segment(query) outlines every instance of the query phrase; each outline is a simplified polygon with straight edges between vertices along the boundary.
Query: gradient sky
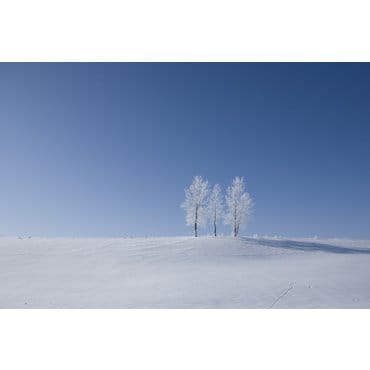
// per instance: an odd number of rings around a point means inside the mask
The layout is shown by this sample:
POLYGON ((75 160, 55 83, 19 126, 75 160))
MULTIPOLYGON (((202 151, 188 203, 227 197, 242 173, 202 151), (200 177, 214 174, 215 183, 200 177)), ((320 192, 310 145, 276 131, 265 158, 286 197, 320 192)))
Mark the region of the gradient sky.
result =
MULTIPOLYGON (((235 175, 244 176, 249 191, 255 202, 255 215, 243 234, 370 238, 370 64, 280 63, 167 63, 47 64, 0 63, 0 235, 64 236, 120 236, 187 235, 192 230, 184 224, 184 212, 180 207, 185 190, 194 175, 201 175, 212 183, 218 182, 225 189, 235 175)), ((223 226, 223 232, 229 233, 229 229, 223 226)))

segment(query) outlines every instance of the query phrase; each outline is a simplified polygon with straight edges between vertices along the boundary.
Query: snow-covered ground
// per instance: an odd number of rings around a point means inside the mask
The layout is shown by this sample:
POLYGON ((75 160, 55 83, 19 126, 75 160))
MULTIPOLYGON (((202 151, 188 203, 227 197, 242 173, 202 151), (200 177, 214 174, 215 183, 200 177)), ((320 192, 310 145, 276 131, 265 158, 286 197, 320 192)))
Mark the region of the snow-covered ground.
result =
POLYGON ((299 239, 199 237, 95 239, 51 238, 23 238, 0 237, 0 308, 370 308, 370 241, 299 239))

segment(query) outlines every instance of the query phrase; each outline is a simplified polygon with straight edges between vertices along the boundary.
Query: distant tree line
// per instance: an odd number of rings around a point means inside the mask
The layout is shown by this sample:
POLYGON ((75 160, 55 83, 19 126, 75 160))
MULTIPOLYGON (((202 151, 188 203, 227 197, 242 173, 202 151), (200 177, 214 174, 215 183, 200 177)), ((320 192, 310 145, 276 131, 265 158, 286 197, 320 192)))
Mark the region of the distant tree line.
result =
POLYGON ((195 176, 189 188, 185 188, 185 200, 181 206, 185 211, 186 215, 186 224, 193 227, 194 231, 194 236, 198 237, 198 227, 211 224, 213 231, 213 235, 217 237, 217 228, 221 219, 226 224, 231 226, 233 236, 237 237, 241 228, 247 224, 253 209, 253 202, 249 194, 245 189, 244 177, 235 177, 231 185, 227 188, 225 200, 221 188, 217 183, 211 190, 207 180, 203 180, 202 176, 195 176))

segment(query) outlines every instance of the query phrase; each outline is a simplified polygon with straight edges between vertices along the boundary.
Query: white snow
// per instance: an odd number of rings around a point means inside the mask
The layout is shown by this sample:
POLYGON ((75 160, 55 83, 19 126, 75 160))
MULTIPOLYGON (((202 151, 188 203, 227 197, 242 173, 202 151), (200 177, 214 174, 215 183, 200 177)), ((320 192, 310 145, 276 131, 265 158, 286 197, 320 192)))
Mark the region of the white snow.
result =
POLYGON ((303 239, 265 238, 198 237, 90 239, 58 238, 28 238, 0 237, 0 308, 370 308, 370 241, 303 239))

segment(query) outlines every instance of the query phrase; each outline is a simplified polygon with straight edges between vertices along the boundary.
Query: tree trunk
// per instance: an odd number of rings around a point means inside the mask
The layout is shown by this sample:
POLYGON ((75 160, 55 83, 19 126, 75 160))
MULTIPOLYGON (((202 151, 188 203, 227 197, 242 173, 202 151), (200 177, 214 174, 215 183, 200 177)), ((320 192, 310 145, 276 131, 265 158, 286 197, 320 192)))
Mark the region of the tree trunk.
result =
POLYGON ((214 235, 216 238, 217 234, 217 229, 216 222, 217 220, 216 211, 215 209, 214 216, 214 223, 213 221, 214 227, 214 235))
POLYGON ((194 232, 196 238, 198 235, 197 231, 198 217, 198 207, 196 207, 195 214, 194 232))
POLYGON ((238 236, 237 235, 237 214, 236 205, 234 205, 234 237, 238 236))

